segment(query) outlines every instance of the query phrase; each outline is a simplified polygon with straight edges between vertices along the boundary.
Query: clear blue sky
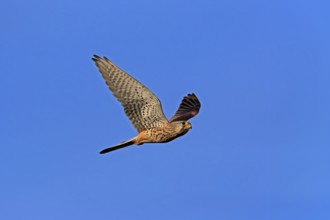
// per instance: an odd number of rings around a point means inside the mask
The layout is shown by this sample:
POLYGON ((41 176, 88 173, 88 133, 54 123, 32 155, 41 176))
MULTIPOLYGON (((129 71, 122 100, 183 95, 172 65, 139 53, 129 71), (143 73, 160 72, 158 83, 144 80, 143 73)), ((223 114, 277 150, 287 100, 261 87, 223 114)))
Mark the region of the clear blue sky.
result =
POLYGON ((0 142, 1 149, 0 164, 0 219, 13 220, 19 219, 48 220, 70 219, 163 220, 201 219, 210 220, 257 220, 330 219, 330 26, 329 1, 247 1, 243 0, 223 1, 180 1, 176 0, 156 1, 149 0, 133 1, 70 1, 12 0, 2 2, 0 12, 0 71, 1 75, 0 142), (112 96, 90 58, 94 53, 108 58, 149 87, 161 99, 166 116, 172 116, 183 96, 191 92, 196 93, 202 102, 200 114, 191 120, 193 128, 188 134, 168 144, 152 144, 128 148, 105 155, 98 155, 99 150, 135 136, 136 132, 124 114, 120 105, 112 96))

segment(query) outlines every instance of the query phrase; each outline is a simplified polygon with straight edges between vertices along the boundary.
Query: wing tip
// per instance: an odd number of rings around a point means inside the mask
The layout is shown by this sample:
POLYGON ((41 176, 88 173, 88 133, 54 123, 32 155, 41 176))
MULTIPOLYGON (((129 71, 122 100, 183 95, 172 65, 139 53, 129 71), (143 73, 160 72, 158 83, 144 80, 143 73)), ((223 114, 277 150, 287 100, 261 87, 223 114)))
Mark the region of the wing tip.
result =
POLYGON ((200 101, 194 93, 189 93, 183 98, 179 107, 179 108, 174 115, 170 118, 169 122, 184 120, 186 121, 195 116, 198 114, 201 107, 200 101))
POLYGON ((95 54, 94 53, 91 59, 96 63, 101 62, 106 63, 110 63, 111 65, 115 65, 105 56, 101 57, 95 54))
POLYGON ((101 57, 95 54, 93 54, 92 60, 96 62, 97 60, 102 59, 101 57))

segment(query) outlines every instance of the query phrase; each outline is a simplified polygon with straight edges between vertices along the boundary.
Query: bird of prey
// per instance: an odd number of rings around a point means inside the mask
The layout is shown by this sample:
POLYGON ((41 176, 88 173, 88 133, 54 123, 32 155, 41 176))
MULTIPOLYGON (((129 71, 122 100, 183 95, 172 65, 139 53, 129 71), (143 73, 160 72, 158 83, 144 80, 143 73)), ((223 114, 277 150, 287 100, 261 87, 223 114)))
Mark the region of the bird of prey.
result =
POLYGON ((103 154, 135 144, 136 145, 141 145, 145 143, 161 143, 168 142, 187 133, 193 126, 187 121, 199 112, 201 105, 197 97, 194 93, 188 95, 184 97, 176 113, 168 120, 166 118, 163 112, 161 104, 159 100, 148 88, 131 76, 113 64, 110 60, 105 57, 101 57, 94 55, 92 59, 95 63, 106 83, 113 94, 122 105, 127 116, 138 132, 137 136, 112 147, 104 149, 99 153, 103 154))

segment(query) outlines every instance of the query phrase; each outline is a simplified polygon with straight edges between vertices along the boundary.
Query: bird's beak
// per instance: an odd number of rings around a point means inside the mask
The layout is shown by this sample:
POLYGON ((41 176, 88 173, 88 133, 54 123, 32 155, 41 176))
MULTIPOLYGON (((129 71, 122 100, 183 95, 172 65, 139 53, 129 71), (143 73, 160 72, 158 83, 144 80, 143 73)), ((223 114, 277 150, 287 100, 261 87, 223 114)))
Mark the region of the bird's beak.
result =
POLYGON ((192 125, 189 123, 186 124, 186 129, 192 129, 192 125))

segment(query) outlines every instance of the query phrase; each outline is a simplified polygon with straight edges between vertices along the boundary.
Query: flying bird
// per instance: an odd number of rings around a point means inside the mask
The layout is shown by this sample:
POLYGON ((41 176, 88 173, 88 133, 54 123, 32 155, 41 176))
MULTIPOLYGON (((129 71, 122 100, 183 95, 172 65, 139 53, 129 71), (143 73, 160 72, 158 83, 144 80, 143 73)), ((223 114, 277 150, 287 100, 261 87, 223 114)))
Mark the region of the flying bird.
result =
POLYGON ((92 59, 95 63, 106 83, 113 94, 122 105, 127 116, 138 132, 137 136, 112 147, 104 149, 99 153, 103 154, 135 144, 136 145, 141 145, 145 143, 163 143, 168 142, 185 134, 193 127, 188 120, 198 114, 201 106, 200 102, 194 93, 189 94, 183 98, 176 113, 168 120, 166 118, 163 112, 160 100, 145 86, 127 73, 120 69, 107 58, 94 55, 92 59))

